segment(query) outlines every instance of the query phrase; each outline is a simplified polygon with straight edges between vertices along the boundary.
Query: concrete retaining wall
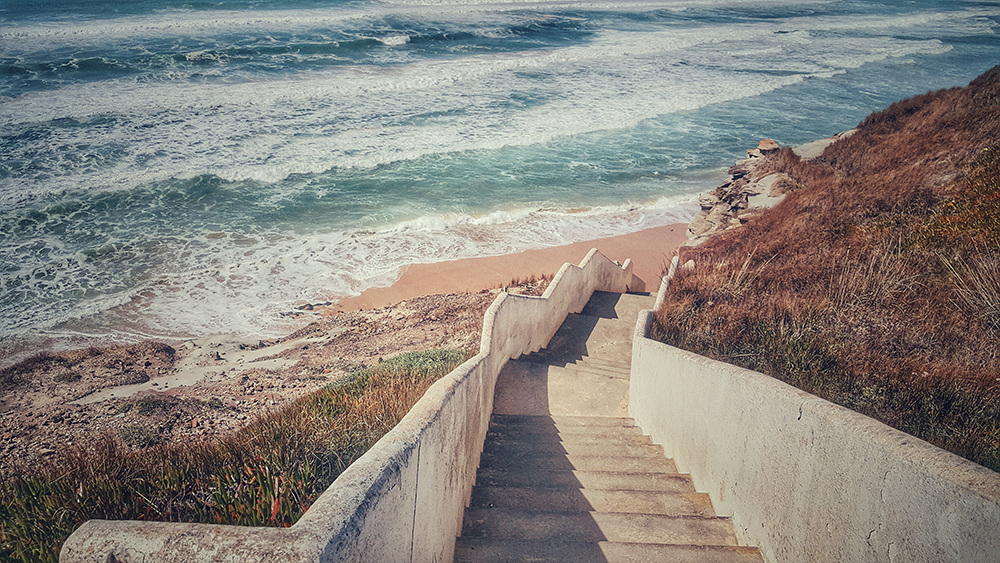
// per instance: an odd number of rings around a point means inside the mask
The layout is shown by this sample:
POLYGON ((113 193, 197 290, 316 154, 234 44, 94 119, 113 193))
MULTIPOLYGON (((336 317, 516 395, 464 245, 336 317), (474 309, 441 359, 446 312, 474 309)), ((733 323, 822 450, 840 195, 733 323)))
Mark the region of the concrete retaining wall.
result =
POLYGON ((690 473, 698 491, 709 493, 718 514, 732 517, 742 542, 758 546, 767 562, 1000 562, 1000 475, 874 420, 804 392, 768 376, 696 355, 644 338, 653 320, 652 311, 641 312, 634 335, 629 407, 638 424, 673 458, 682 472, 690 473))
POLYGON ((568 313, 581 311, 594 290, 617 292, 642 291, 642 281, 632 275, 631 262, 618 266, 593 249, 579 266, 565 264, 542 297, 500 294, 486 313, 480 353, 434 384, 400 423, 348 469, 327 490, 293 527, 285 529, 188 524, 93 520, 86 523, 66 541, 60 555, 60 562, 268 562, 279 561, 447 563, 453 559, 454 544, 472 487, 492 407, 496 377, 507 360, 544 347, 568 313))

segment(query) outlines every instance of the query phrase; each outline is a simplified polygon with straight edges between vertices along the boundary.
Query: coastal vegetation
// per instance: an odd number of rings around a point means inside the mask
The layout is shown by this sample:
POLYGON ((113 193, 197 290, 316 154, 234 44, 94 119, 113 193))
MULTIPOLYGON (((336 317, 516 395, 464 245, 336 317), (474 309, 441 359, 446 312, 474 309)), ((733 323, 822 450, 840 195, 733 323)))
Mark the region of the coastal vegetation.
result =
MULTIPOLYGON (((476 353, 472 350, 451 348, 405 353, 368 368, 359 368, 322 389, 262 417, 235 432, 213 441, 188 444, 157 444, 156 436, 135 428, 123 428, 118 437, 107 433, 90 448, 75 447, 35 468, 26 469, 0 483, 0 561, 57 561, 60 545, 79 525, 90 519, 124 519, 286 527, 294 524, 335 478, 401 420, 432 383, 476 353)), ((151 399, 137 399, 133 408, 157 408, 151 399)))
POLYGON ((741 227, 722 233, 701 246, 682 250, 681 267, 668 289, 666 303, 657 313, 656 338, 669 344, 768 374, 871 417, 1000 472, 1000 143, 1000 67, 996 67, 964 87, 934 92, 901 101, 864 119, 854 135, 835 142, 814 160, 803 160, 787 147, 758 164, 754 174, 785 173, 785 201, 741 227))

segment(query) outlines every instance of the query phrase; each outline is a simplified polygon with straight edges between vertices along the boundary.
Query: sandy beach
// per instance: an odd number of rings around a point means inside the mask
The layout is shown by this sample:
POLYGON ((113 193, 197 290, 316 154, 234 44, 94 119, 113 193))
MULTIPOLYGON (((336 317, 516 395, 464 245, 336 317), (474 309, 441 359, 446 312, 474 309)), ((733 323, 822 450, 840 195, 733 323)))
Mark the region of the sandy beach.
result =
POLYGON ((509 284, 514 280, 555 274, 564 263, 579 264, 593 247, 609 258, 621 262, 631 258, 634 266, 633 272, 645 282, 647 291, 656 292, 661 274, 678 248, 687 240, 685 224, 674 224, 614 237, 580 242, 554 247, 526 251, 514 254, 412 265, 405 269, 400 278, 390 287, 368 289, 358 296, 339 301, 331 308, 335 311, 352 311, 382 307, 421 295, 476 292, 509 284))
MULTIPOLYGON (((12 372, 7 385, 0 385, 0 470, 10 472, 17 466, 24 468, 77 446, 87 448, 103 435, 120 436, 140 428, 156 443, 205 440, 234 430, 259 415, 317 389, 358 366, 367 366, 402 352, 442 347, 476 347, 485 311, 500 290, 515 281, 555 274, 566 263, 579 264, 593 247, 617 262, 633 259, 634 273, 646 282, 646 291, 656 291, 663 267, 686 240, 686 224, 675 224, 625 235, 499 256, 410 265, 390 288, 374 288, 330 306, 298 312, 312 321, 285 337, 263 341, 217 334, 177 343, 145 343, 101 349, 91 348, 45 355, 12 372)), ((537 291, 538 287, 511 287, 512 292, 537 291)))

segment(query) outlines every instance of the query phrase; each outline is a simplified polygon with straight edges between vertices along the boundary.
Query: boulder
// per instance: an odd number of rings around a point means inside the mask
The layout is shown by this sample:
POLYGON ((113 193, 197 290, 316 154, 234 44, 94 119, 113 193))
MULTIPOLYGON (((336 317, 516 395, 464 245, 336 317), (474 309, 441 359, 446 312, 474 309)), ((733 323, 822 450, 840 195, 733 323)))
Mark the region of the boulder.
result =
POLYGON ((780 147, 774 140, 766 139, 759 142, 757 147, 748 151, 748 158, 737 162, 729 170, 729 179, 715 189, 699 196, 698 202, 702 211, 688 224, 688 246, 696 246, 709 238, 714 234, 742 224, 765 209, 775 206, 785 198, 778 184, 790 182, 784 174, 769 174, 761 177, 762 172, 757 172, 759 166, 768 156, 776 153, 780 147))
POLYGON ((771 139, 762 139, 756 148, 747 150, 747 158, 760 158, 777 152, 780 148, 779 144, 775 141, 771 139))

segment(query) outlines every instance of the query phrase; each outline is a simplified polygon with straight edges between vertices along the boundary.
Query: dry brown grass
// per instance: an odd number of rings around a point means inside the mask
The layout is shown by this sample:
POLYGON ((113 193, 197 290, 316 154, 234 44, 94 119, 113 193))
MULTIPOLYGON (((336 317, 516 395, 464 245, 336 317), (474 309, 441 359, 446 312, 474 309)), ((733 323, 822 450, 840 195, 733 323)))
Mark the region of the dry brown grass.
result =
POLYGON ((511 280, 510 283, 502 286, 503 291, 525 295, 540 296, 544 294, 549 285, 554 278, 554 274, 543 274, 539 276, 532 274, 523 279, 516 277, 511 280))
POLYGON ((1000 146, 994 146, 1000 138, 1000 66, 965 87, 931 93, 902 101, 865 119, 856 134, 831 145, 819 159, 802 163, 790 149, 783 149, 765 164, 768 170, 786 173, 795 185, 783 203, 744 226, 682 253, 682 262, 693 258, 697 267, 679 273, 658 316, 660 337, 666 342, 764 372, 883 421, 992 468, 1000 471, 1000 258, 1000 146))

